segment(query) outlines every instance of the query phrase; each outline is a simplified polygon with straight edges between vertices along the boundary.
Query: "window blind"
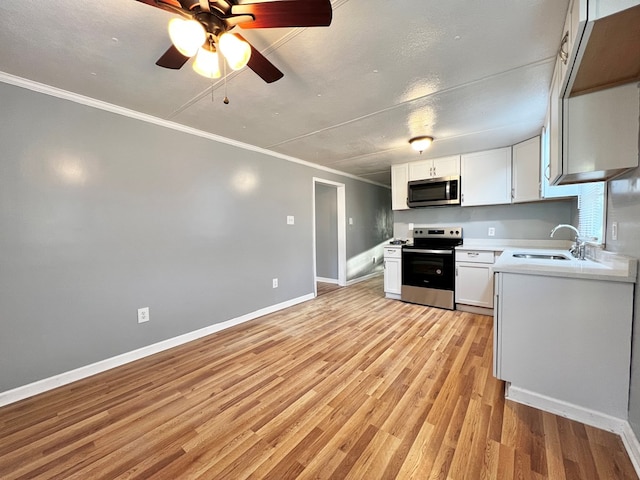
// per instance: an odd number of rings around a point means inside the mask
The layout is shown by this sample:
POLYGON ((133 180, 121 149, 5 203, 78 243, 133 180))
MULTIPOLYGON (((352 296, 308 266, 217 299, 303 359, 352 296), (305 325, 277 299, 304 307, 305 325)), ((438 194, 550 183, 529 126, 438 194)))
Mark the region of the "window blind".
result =
POLYGON ((605 206, 605 200, 606 182, 581 183, 578 205, 579 212, 578 229, 581 235, 580 239, 591 243, 600 244, 604 244, 605 206))

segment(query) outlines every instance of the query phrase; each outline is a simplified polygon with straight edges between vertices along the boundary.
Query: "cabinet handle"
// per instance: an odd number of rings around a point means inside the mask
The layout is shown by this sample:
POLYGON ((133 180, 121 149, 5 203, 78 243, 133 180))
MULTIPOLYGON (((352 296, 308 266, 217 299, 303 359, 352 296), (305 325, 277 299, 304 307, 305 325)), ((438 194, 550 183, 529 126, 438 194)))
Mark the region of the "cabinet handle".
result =
POLYGON ((455 271, 455 275, 457 278, 458 274, 458 268, 456 265, 455 271))
POLYGON ((547 181, 550 181, 550 164, 548 164, 545 169, 545 173, 544 175, 547 181))
POLYGON ((513 187, 511 190, 511 198, 512 200, 515 199, 515 190, 513 187))
POLYGON ((472 257, 476 257, 480 254, 477 252, 468 252, 467 255, 472 257))
POLYGON ((563 47, 568 47, 569 34, 568 30, 563 37, 558 51, 558 54, 563 64, 567 65, 569 55, 568 48, 566 49, 563 47))

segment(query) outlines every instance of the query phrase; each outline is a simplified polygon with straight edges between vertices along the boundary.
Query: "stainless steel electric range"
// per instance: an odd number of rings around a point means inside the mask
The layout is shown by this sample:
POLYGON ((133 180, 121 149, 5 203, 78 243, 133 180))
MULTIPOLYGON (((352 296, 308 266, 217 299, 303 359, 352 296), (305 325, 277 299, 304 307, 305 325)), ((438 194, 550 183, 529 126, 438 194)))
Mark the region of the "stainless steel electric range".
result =
POLYGON ((462 227, 418 227, 413 229, 413 244, 402 246, 402 273, 401 300, 413 303, 454 310, 455 306, 455 247, 462 244, 462 227))

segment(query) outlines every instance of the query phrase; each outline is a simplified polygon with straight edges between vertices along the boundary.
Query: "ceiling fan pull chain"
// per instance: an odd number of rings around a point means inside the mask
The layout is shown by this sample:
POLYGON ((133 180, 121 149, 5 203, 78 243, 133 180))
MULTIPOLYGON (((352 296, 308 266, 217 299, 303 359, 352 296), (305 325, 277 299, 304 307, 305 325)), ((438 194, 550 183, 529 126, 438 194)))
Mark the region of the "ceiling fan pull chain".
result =
POLYGON ((224 60, 223 62, 224 78, 224 82, 225 96, 223 102, 226 106, 227 105, 230 103, 227 95, 227 78, 226 63, 224 60))

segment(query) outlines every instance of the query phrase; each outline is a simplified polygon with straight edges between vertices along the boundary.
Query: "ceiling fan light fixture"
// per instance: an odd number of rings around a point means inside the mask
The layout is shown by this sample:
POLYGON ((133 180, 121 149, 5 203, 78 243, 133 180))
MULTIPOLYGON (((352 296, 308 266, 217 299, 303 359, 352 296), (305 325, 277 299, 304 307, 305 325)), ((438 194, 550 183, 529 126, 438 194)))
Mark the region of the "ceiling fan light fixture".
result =
POLYGON ((193 70, 197 73, 205 77, 213 79, 221 77, 218 60, 218 52, 204 48, 200 48, 198 51, 193 64, 193 70))
POLYGON ((409 142, 413 149, 421 153, 428 148, 429 148, 434 139, 430 136, 421 136, 415 137, 410 139, 409 142))
POLYGON ((250 45, 233 34, 226 32, 221 35, 218 42, 221 53, 223 54, 229 65, 234 70, 239 70, 246 66, 251 56, 251 49, 250 45))
POLYGON ((201 23, 195 20, 185 20, 178 18, 174 18, 169 21, 168 29, 170 38, 173 44, 178 50, 182 54, 187 57, 191 57, 197 53, 199 48, 203 45, 206 39, 206 32, 201 23))

